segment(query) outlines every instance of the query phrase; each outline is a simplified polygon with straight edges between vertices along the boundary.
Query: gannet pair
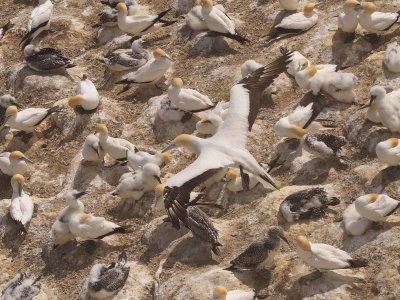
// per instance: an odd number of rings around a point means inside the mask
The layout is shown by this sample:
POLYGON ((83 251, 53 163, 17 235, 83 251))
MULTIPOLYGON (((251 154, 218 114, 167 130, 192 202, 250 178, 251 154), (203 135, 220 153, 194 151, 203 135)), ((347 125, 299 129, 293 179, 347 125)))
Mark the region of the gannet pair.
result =
POLYGON ((198 133, 206 135, 214 135, 217 131, 224 121, 227 115, 229 107, 229 102, 218 102, 214 109, 211 110, 207 113, 203 112, 197 115, 201 118, 196 124, 196 128, 198 133))
POLYGON ((5 33, 15 25, 13 24, 12 24, 10 20, 7 23, 2 26, 0 26, 0 40, 4 37, 5 33))
POLYGON ((34 207, 33 201, 29 195, 24 192, 23 187, 25 180, 23 176, 19 174, 17 174, 12 177, 11 182, 12 190, 13 190, 10 209, 10 214, 13 220, 19 223, 25 228, 30 221, 33 215, 34 207))
POLYGON ((213 296, 212 300, 252 300, 256 299, 256 296, 254 291, 233 290, 228 291, 224 286, 219 285, 214 288, 213 292, 213 296))
POLYGON ((359 23, 366 31, 370 33, 379 34, 390 29, 395 24, 396 24, 400 17, 400 12, 393 13, 389 13, 381 12, 377 11, 377 8, 375 4, 371 2, 365 2, 358 6, 358 10, 360 11, 359 18, 359 23))
POLYGON ((104 160, 105 152, 100 145, 100 141, 98 135, 92 134, 91 134, 86 137, 82 149, 82 155, 84 160, 90 162, 103 162, 104 160))
POLYGON ((100 98, 97 90, 95 86, 92 81, 84 74, 82 78, 79 82, 76 90, 77 94, 69 99, 68 104, 70 107, 74 109, 76 113, 81 114, 89 114, 94 113, 97 109, 100 103, 100 98))
POLYGON ((358 21, 358 16, 360 4, 358 1, 354 0, 346 0, 346 1, 343 7, 344 11, 338 15, 338 27, 346 36, 344 42, 348 43, 354 40, 355 36, 355 32, 359 22, 358 21))
POLYGON ((179 135, 166 150, 178 147, 184 147, 199 155, 197 159, 185 169, 166 181, 166 192, 164 203, 170 219, 174 227, 179 228, 179 220, 185 221, 187 213, 186 209, 192 190, 226 167, 241 167, 247 172, 256 176, 261 183, 267 187, 270 183, 274 188, 279 188, 271 177, 258 163, 246 148, 247 136, 257 116, 260 104, 260 96, 263 90, 272 83, 274 79, 286 70, 286 66, 290 61, 291 53, 286 53, 271 63, 257 70, 232 87, 230 94, 230 105, 227 117, 214 136, 204 139, 189 135, 179 135))
POLYGON ((369 194, 357 198, 354 203, 355 203, 355 207, 358 213, 363 217, 371 221, 376 222, 385 222, 389 216, 395 212, 400 206, 400 201, 394 199, 386 195, 382 194, 369 194))
POLYGON ((298 8, 299 0, 279 0, 280 5, 283 10, 292 11, 296 11, 298 8))
POLYGON ((105 5, 106 5, 111 8, 116 8, 116 6, 120 3, 125 3, 125 4, 128 8, 129 15, 134 15, 138 13, 141 6, 141 5, 138 4, 136 0, 101 0, 100 2, 105 5))
POLYGON ((61 50, 52 48, 40 48, 32 44, 28 44, 24 49, 24 58, 29 68, 39 72, 43 72, 56 71, 75 67, 75 64, 71 63, 69 59, 64 56, 61 50))
POLYGON ((50 28, 51 19, 53 11, 53 5, 51 0, 38 0, 38 6, 34 8, 29 19, 28 28, 28 32, 24 36, 20 44, 22 48, 31 43, 38 35, 44 31, 49 30, 50 28))
POLYGON ((161 168, 165 165, 169 163, 171 161, 171 157, 169 153, 163 152, 165 153, 157 152, 154 154, 149 153, 144 151, 134 151, 128 150, 127 157, 128 166, 134 170, 141 170, 146 164, 150 163, 155 165, 161 168))
POLYGON ((242 180, 242 175, 241 177, 240 169, 236 168, 229 168, 227 173, 226 174, 227 185, 226 186, 227 189, 233 192, 247 191, 252 189, 256 186, 257 186, 259 182, 257 178, 252 174, 248 174, 244 172, 244 176, 248 177, 247 178, 246 180, 242 180))
POLYGON ((19 151, 13 151, 12 153, 8 152, 0 153, 0 171, 4 174, 11 176, 18 174, 24 175, 28 171, 28 167, 27 162, 32 163, 24 154, 19 151))
POLYGON ((390 72, 395 73, 400 73, 400 46, 398 42, 394 42, 389 44, 388 44, 387 48, 385 52, 384 59, 383 63, 390 72))
POLYGON ((325 215, 326 211, 329 206, 334 206, 339 204, 340 200, 335 197, 328 197, 327 192, 322 188, 310 188, 312 189, 303 190, 292 194, 285 198, 280 205, 279 211, 287 222, 293 223, 299 220, 317 218, 325 215))
POLYGON ((41 277, 40 275, 35 279, 32 278, 30 274, 23 272, 24 273, 19 273, 13 278, 7 282, 3 289, 1 293, 2 300, 29 300, 33 299, 40 293, 41 289, 41 284, 39 281, 41 277))
POLYGON ((391 138, 377 144, 376 147, 376 153, 378 158, 382 163, 387 164, 391 166, 395 166, 400 165, 400 148, 399 139, 395 138, 391 138))
POLYGON ((6 110, 9 106, 12 106, 21 107, 13 96, 7 94, 0 97, 0 126, 2 126, 4 124, 6 117, 5 118, 6 110))

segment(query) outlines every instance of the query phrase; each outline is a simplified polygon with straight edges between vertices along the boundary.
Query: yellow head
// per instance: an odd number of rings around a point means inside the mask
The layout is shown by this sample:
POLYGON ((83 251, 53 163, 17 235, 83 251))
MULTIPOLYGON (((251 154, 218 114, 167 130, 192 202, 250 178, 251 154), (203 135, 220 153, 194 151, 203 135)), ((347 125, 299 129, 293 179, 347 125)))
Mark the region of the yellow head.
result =
POLYGON ((171 161, 171 155, 167 152, 165 152, 161 154, 162 159, 165 164, 169 164, 171 161))
POLYGON ((177 78, 173 78, 171 82, 171 84, 172 86, 180 88, 183 87, 183 82, 181 78, 175 77, 177 78))
POLYGON ((84 99, 85 98, 81 95, 77 95, 72 97, 71 97, 68 102, 68 104, 71 108, 75 109, 84 99))
POLYGON ((393 138, 389 139, 390 144, 393 149, 394 147, 398 146, 399 142, 400 141, 396 138, 393 138))
POLYGON ((128 10, 126 4, 122 2, 121 2, 117 4, 116 8, 118 12, 122 12, 126 14, 128 13, 128 10))
POLYGON ((305 58, 303 58, 298 61, 299 67, 300 65, 302 69, 304 69, 308 67, 309 63, 309 61, 305 58))
POLYGON ((25 180, 23 176, 19 174, 17 174, 13 176, 11 180, 13 181, 11 182, 15 182, 18 183, 22 185, 24 184, 25 180))
POLYGON ((238 175, 235 169, 231 168, 229 168, 228 172, 226 174, 226 178, 230 181, 236 179, 238 175))
POLYGON ((164 56, 166 56, 166 55, 165 51, 160 48, 156 48, 153 52, 153 55, 155 59, 158 59, 164 56))
POLYGON ((163 184, 159 184, 155 186, 154 191, 155 191, 155 195, 157 198, 163 196, 164 194, 165 189, 165 185, 163 184))
POLYGON ((312 15, 313 13, 313 12, 315 5, 314 3, 306 3, 304 7, 303 6, 303 11, 304 15, 312 15))
POLYGON ((178 136, 174 139, 174 144, 178 147, 190 148, 190 147, 192 144, 193 137, 191 135, 187 134, 182 134, 178 136))
POLYGON ((11 116, 16 115, 18 110, 16 106, 9 106, 6 110, 6 117, 10 117, 11 116))
POLYGON ((291 130, 297 137, 301 138, 305 135, 309 133, 308 130, 307 130, 295 125, 293 125, 291 126, 291 130))
POLYGON ((367 13, 367 14, 371 14, 375 12, 376 12, 377 9, 374 3, 370 2, 365 2, 361 4, 363 5, 362 6, 367 13))
POLYGON ((206 8, 212 8, 213 6, 213 1, 211 0, 202 0, 201 3, 202 6, 206 8))
POLYGON ((316 67, 317 66, 309 66, 306 70, 307 73, 309 77, 313 77, 317 72, 318 71, 316 67))
POLYGON ((89 219, 90 217, 91 219, 91 215, 86 213, 81 213, 80 215, 80 219, 83 221, 85 221, 89 219))
POLYGON ((346 0, 345 5, 344 3, 344 8, 354 8, 358 3, 359 5, 359 2, 355 0, 346 0))
POLYGON ((371 193, 373 194, 369 194, 368 199, 369 197, 369 202, 373 203, 374 202, 379 198, 379 195, 375 193, 371 193))
POLYGON ((219 285, 215 287, 213 292, 213 296, 216 297, 226 297, 226 296, 228 292, 228 290, 223 286, 219 285))
POLYGON ((11 151, 9 158, 11 161, 15 161, 21 159, 21 158, 25 158, 25 156, 22 152, 18 151, 13 151, 12 153, 11 151))
POLYGON ((101 134, 108 134, 108 130, 105 124, 97 124, 96 127, 96 131, 100 133, 101 134))
POLYGON ((298 247, 304 251, 310 252, 311 250, 311 246, 309 240, 304 236, 299 236, 298 235, 297 240, 298 247))

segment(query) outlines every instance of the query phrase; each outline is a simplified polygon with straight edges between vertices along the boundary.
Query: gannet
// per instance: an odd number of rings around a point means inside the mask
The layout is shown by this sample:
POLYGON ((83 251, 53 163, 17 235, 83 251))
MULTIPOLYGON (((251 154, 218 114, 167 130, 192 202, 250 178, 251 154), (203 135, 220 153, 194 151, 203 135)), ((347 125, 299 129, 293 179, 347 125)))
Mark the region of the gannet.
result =
POLYGON ((97 109, 100 102, 98 91, 92 81, 88 79, 86 75, 83 75, 82 79, 79 82, 77 86, 77 94, 69 99, 68 104, 70 107, 74 109, 76 113, 81 114, 87 114, 94 113, 97 109))
POLYGON ((356 5, 359 12, 360 10, 359 19, 359 23, 367 32, 376 34, 381 33, 388 30, 399 20, 400 14, 399 12, 395 13, 378 12, 375 4, 371 2, 365 2, 360 5, 356 5))
POLYGON ((243 78, 250 74, 256 70, 264 66, 260 64, 253 60, 248 60, 242 64, 240 68, 241 69, 241 73, 242 77, 243 78))
POLYGON ((394 199, 386 195, 382 194, 376 194, 371 194, 366 195, 358 197, 354 202, 357 212, 363 217, 371 221, 376 222, 385 222, 387 218, 397 210, 400 206, 400 201, 394 199))
POLYGON ((17 174, 12 177, 11 181, 11 185, 13 190, 10 209, 10 214, 13 220, 21 224, 24 228, 31 219, 33 214, 34 206, 33 202, 30 196, 24 192, 23 187, 25 180, 23 176, 19 174, 17 174))
POLYGON ((156 165, 160 167, 160 168, 167 164, 171 161, 171 157, 169 153, 163 152, 165 153, 157 152, 155 154, 151 154, 147 152, 143 151, 133 151, 129 150, 127 154, 127 156, 128 166, 132 168, 134 170, 138 170, 143 168, 147 163, 151 163, 156 165))
POLYGON ((105 5, 109 6, 111 8, 116 8, 117 4, 120 3, 125 3, 125 4, 128 8, 128 14, 131 16, 135 15, 139 12, 142 7, 142 6, 138 4, 136 0, 101 0, 100 2, 105 5))
POLYGON ((209 30, 214 34, 224 36, 228 38, 236 40, 242 44, 249 41, 238 33, 235 27, 235 25, 231 18, 223 11, 219 8, 213 6, 213 0, 201 0, 201 17, 209 30))
POLYGON ((280 5, 283 10, 292 11, 296 11, 298 8, 299 0, 279 0, 280 5))
POLYGON ((173 8, 170 8, 156 15, 136 15, 138 14, 128 16, 128 10, 126 4, 122 3, 118 3, 116 7, 118 14, 118 26, 120 30, 129 34, 136 35, 143 35, 154 31, 162 27, 170 26, 177 21, 168 21, 161 19, 173 8))
POLYGON ((83 203, 78 199, 82 196, 86 194, 86 192, 81 192, 74 190, 66 192, 65 198, 68 206, 64 208, 59 212, 55 221, 52 225, 50 232, 51 239, 54 248, 75 239, 75 236, 71 233, 69 225, 69 221, 71 216, 76 213, 83 213, 85 208, 83 203))
POLYGON ((98 135, 92 134, 91 134, 86 137, 82 149, 82 155, 84 160, 86 161, 90 161, 95 162, 99 161, 103 162, 104 160, 105 152, 100 145, 100 143, 98 135))
POLYGON ((395 138, 391 138, 377 144, 376 147, 376 153, 378 158, 382 163, 387 164, 393 166, 400 165, 400 150, 399 139, 395 138))
POLYGON ((16 106, 9 106, 6 111, 6 118, 5 125, 9 126, 10 128, 26 132, 33 132, 36 128, 38 126, 49 116, 54 113, 60 111, 60 107, 56 106, 52 107, 48 109, 44 108, 30 108, 18 111, 16 106))
POLYGON ((346 1, 343 7, 344 11, 343 12, 339 14, 338 21, 338 27, 344 34, 345 32, 346 37, 344 42, 347 43, 353 41, 355 37, 355 32, 358 25, 358 15, 359 7, 360 3, 358 1, 354 0, 346 0, 346 1))
POLYGON ((256 299, 256 296, 254 291, 233 290, 229 291, 223 286, 219 285, 214 288, 213 293, 213 300, 252 300, 256 299))
POLYGON ((11 176, 18 174, 24 175, 28 171, 28 167, 26 163, 32 163, 24 154, 19 151, 13 151, 12 153, 8 152, 0 153, 0 169, 2 173, 11 176))
POLYGON ((29 300, 33 299, 40 293, 41 289, 41 285, 39 281, 41 277, 40 275, 35 279, 31 278, 30 274, 24 272, 22 273, 18 273, 15 277, 8 281, 1 292, 2 300, 29 300))
POLYGON ((374 101, 369 108, 368 106, 366 117, 368 120, 374 123, 382 123, 381 120, 377 106, 377 105, 374 101))
POLYGON ((387 49, 386 49, 383 62, 387 69, 391 72, 396 73, 400 73, 400 47, 399 43, 395 41, 395 42, 388 44, 387 49))
POLYGON ((245 173, 245 176, 248 178, 246 180, 242 180, 242 176, 240 174, 240 170, 236 168, 229 168, 227 173, 226 174, 227 183, 226 188, 231 191, 234 192, 239 192, 245 190, 245 191, 253 189, 259 182, 255 176, 254 175, 245 173))
POLYGON ((9 20, 5 25, 1 26, 0 27, 0 40, 4 37, 5 33, 15 25, 11 23, 11 20, 9 20))
POLYGON ((231 266, 226 269, 229 270, 234 270, 239 268, 244 269, 255 269, 256 271, 260 271, 264 269, 273 267, 275 264, 274 260, 280 249, 280 239, 284 240, 288 245, 290 245, 288 241, 285 236, 283 228, 279 226, 271 226, 268 230, 267 236, 269 237, 262 240, 253 242, 253 243, 234 259, 230 262, 231 266))
MULTIPOLYGON (((287 70, 287 71, 290 75, 295 76, 297 72, 298 72, 305 69, 311 65, 311 62, 299 52, 294 50, 291 63, 288 65, 287 70)), ((284 48, 280 50, 285 50, 284 48)))
POLYGON ((306 219, 311 219, 320 217, 325 215, 326 211, 329 206, 334 206, 339 204, 340 200, 335 197, 328 197, 327 192, 322 188, 312 188, 293 193, 285 198, 280 205, 279 211, 287 222, 293 223, 299 220, 306 219))
POLYGON ((320 271, 325 270, 332 270, 350 268, 357 268, 366 266, 366 262, 359 260, 355 260, 346 252, 333 246, 325 244, 312 243, 304 236, 297 236, 297 243, 296 252, 300 259, 307 264, 315 268, 320 271))
POLYGON ((92 25, 93 28, 100 27, 115 27, 117 26, 118 14, 116 10, 114 9, 109 8, 96 15, 99 17, 97 22, 92 25))
POLYGON ((213 109, 207 113, 204 112, 199 115, 201 119, 196 124, 196 128, 198 133, 206 135, 214 135, 222 124, 226 117, 228 112, 229 106, 229 102, 218 102, 214 109, 213 109))
POLYGON ((115 160, 127 160, 127 151, 130 150, 135 151, 136 147, 128 141, 124 139, 118 138, 114 138, 109 136, 107 127, 103 124, 97 124, 96 129, 99 135, 99 139, 101 148, 109 155, 115 160))
POLYGON ((191 191, 196 187, 226 167, 241 167, 246 171, 258 177, 264 186, 271 184, 276 188, 278 187, 271 177, 258 163, 246 148, 247 136, 256 118, 260 103, 260 96, 263 90, 272 83, 279 74, 285 71, 290 59, 291 53, 287 53, 243 79, 231 88, 230 97, 230 105, 227 117, 214 136, 204 139, 189 135, 179 135, 165 151, 181 145, 199 155, 197 159, 185 169, 166 181, 167 191, 164 201, 167 212, 174 227, 179 228, 179 219, 184 221, 186 213, 184 206, 188 203, 191 191))
POLYGON ((215 106, 208 96, 202 94, 195 90, 191 89, 183 88, 183 82, 181 78, 176 78, 172 79, 170 87, 168 89, 168 96, 173 106, 183 111, 188 112, 199 112, 213 108, 215 106))
POLYGON ((5 118, 6 110, 9 106, 14 106, 21 107, 17 102, 15 98, 12 96, 8 94, 7 94, 0 97, 0 126, 2 126, 4 124, 6 117, 5 118))
POLYGON ((364 233, 372 223, 371 221, 361 216, 356 209, 355 206, 354 202, 351 204, 344 210, 343 215, 343 220, 344 226, 346 233, 350 235, 357 236, 364 234, 364 233))
POLYGON ((71 63, 69 59, 65 58, 61 50, 52 48, 42 48, 40 49, 34 45, 30 44, 24 48, 24 57, 27 64, 30 68, 36 71, 41 72, 55 71, 57 70, 76 67, 71 63))
POLYGON ((294 76, 297 83, 302 89, 307 91, 311 89, 310 88, 311 80, 319 76, 326 77, 326 75, 337 71, 337 65, 330 64, 312 65, 308 64, 308 68, 306 65, 306 60, 299 61, 301 66, 297 72, 295 72, 294 76))
POLYGON ((130 88, 130 84, 137 83, 153 83, 155 84, 161 79, 171 66, 173 61, 172 58, 161 49, 158 48, 153 51, 153 58, 149 60, 146 64, 141 67, 136 71, 128 74, 125 78, 120 81, 116 82, 116 84, 127 84, 124 88, 120 93, 124 92, 130 88))
MULTIPOLYGON (((187 14, 185 17, 186 23, 193 31, 201 31, 208 30, 208 27, 204 20, 202 16, 202 11, 201 0, 196 0, 195 2, 196 4, 187 14)), ((222 4, 217 4, 213 6, 213 7, 220 10, 222 13, 226 13, 226 11, 222 4)))
POLYGON ((329 134, 306 134, 304 138, 303 148, 310 153, 317 157, 322 158, 328 160, 342 160, 340 159, 347 160, 346 156, 341 154, 342 147, 347 144, 347 140, 342 136, 337 136, 329 134))
POLYGON ((51 19, 53 11, 53 5, 51 0, 38 0, 38 6, 35 7, 30 16, 28 26, 28 32, 24 36, 20 44, 23 48, 27 45, 31 43, 38 35, 44 31, 49 30, 50 28, 51 19))

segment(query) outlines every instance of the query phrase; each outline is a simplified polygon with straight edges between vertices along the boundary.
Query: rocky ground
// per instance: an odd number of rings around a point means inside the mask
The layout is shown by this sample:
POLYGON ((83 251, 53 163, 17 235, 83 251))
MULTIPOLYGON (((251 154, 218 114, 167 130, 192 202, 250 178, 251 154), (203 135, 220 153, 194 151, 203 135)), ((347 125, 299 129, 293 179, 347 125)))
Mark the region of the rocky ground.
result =
MULTIPOLYGON (((0 42, 0 92, 13 94, 24 107, 49 107, 56 103, 63 105, 63 111, 41 126, 40 132, 27 145, 8 131, 1 133, 0 152, 19 149, 33 160, 25 189, 32 195, 36 208, 26 236, 16 237, 10 227, 8 212, 11 194, 9 178, 0 176, 0 209, 2 242, 0 246, 0 287, 20 270, 43 275, 43 291, 38 299, 76 299, 92 265, 97 262, 110 263, 124 249, 128 255, 131 272, 127 283, 116 299, 209 299, 214 285, 223 284, 229 289, 255 290, 270 299, 330 299, 336 295, 346 299, 398 299, 400 231, 394 220, 383 227, 371 228, 362 236, 352 237, 345 234, 341 220, 344 209, 357 197, 368 192, 383 192, 399 200, 400 193, 400 168, 386 168, 377 161, 374 152, 376 143, 391 136, 386 129, 365 120, 365 110, 360 111, 358 104, 366 103, 369 89, 376 82, 390 89, 400 89, 400 78, 386 72, 382 68, 383 53, 389 41, 398 41, 399 29, 395 28, 376 44, 359 37, 352 45, 343 45, 336 24, 342 1, 319 1, 320 19, 318 25, 305 34, 280 41, 266 49, 262 40, 279 13, 278 1, 244 0, 217 1, 225 6, 239 28, 252 42, 243 46, 235 42, 198 37, 186 43, 182 40, 180 32, 185 20, 179 16, 191 0, 140 0, 156 13, 173 5, 179 20, 177 24, 145 37, 147 49, 161 47, 175 59, 174 67, 167 75, 167 80, 176 75, 183 78, 186 84, 208 95, 215 101, 228 100, 230 87, 240 76, 239 66, 248 59, 254 59, 260 63, 267 63, 279 54, 280 45, 299 51, 314 63, 335 63, 358 76, 356 104, 352 105, 330 103, 321 116, 332 120, 337 126, 333 133, 345 135, 350 142, 345 151, 350 160, 347 168, 338 168, 304 153, 297 154, 273 175, 283 188, 277 192, 259 187, 251 191, 224 195, 225 207, 223 212, 208 211, 220 232, 222 256, 210 257, 199 242, 186 230, 177 231, 163 221, 163 212, 142 216, 122 216, 113 210, 120 200, 109 195, 126 169, 122 167, 81 166, 80 149, 85 137, 94 131, 94 126, 100 122, 107 124, 111 136, 127 138, 140 148, 161 150, 177 133, 194 131, 195 120, 185 123, 161 123, 155 119, 154 111, 157 99, 147 100, 166 93, 153 87, 139 86, 121 95, 116 95, 122 88, 113 86, 100 91, 102 103, 97 113, 87 118, 76 118, 74 112, 64 104, 73 93, 80 76, 86 74, 99 87, 103 82, 104 65, 97 59, 124 43, 124 39, 104 45, 97 45, 97 30, 90 27, 103 7, 98 1, 54 0, 54 16, 50 34, 43 39, 42 45, 60 48, 78 66, 63 74, 41 74, 28 70, 24 65, 18 43, 25 32, 32 5, 28 0, 1 0, 0 25, 11 19, 15 25, 0 42), (285 244, 277 258, 277 265, 268 278, 249 272, 232 273, 224 270, 230 260, 254 240, 264 237, 269 226, 277 224, 284 227, 290 240, 301 234, 313 241, 332 244, 349 252, 355 256, 369 259, 369 267, 357 270, 330 272, 306 285, 301 279, 311 272, 285 244), (42 243, 60 209, 65 206, 64 193, 72 188, 89 190, 83 198, 87 211, 133 228, 133 234, 110 237, 100 242, 68 246, 51 258, 42 258, 42 243), (324 218, 287 225, 278 214, 279 204, 288 194, 312 186, 324 186, 330 194, 341 199, 341 204, 331 209, 324 218)), ((281 139, 272 132, 273 124, 297 105, 307 101, 293 80, 283 74, 275 82, 276 93, 260 112, 249 138, 248 149, 259 161, 267 163, 281 139)), ((182 149, 173 153, 173 162, 165 168, 165 172, 177 173, 195 157, 182 149)), ((374 1, 382 11, 399 11, 400 0, 374 1)), ((213 200, 222 184, 216 184, 207 195, 213 200)), ((151 193, 140 204, 146 209, 153 197, 151 193)))

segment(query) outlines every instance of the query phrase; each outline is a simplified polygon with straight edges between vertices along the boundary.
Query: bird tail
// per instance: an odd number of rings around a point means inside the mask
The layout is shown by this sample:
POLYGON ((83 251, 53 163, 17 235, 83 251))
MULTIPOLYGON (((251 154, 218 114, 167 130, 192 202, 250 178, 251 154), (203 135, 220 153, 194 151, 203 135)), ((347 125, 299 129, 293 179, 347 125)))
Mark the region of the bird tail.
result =
POLYGON ((206 108, 201 109, 197 110, 191 110, 190 113, 196 113, 205 111, 209 110, 216 107, 214 106, 216 105, 211 105, 213 106, 209 106, 206 108))
POLYGON ((217 241, 215 241, 214 243, 213 241, 212 247, 211 249, 214 254, 218 256, 221 255, 221 252, 219 248, 217 248, 223 246, 222 244, 217 241))
POLYGON ((355 260, 353 259, 348 261, 350 265, 349 267, 352 268, 357 268, 366 267, 368 265, 368 261, 365 259, 361 259, 355 260))
POLYGON ((154 21, 154 23, 159 22, 166 22, 168 21, 161 20, 166 14, 172 10, 172 7, 158 14, 157 18, 154 21))
POLYGON ((214 31, 210 31, 209 34, 209 36, 223 36, 230 39, 237 41, 241 44, 249 43, 251 41, 249 40, 243 36, 242 36, 238 33, 233 34, 229 33, 223 33, 214 31))
POLYGON ((121 226, 117 227, 112 231, 103 235, 100 236, 95 239, 103 239, 105 237, 115 234, 120 233, 124 234, 126 233, 130 233, 133 231, 127 230, 132 226, 121 226))
POLYGON ((260 180, 261 178, 261 182, 265 187, 265 183, 267 183, 271 185, 276 189, 279 190, 279 186, 277 184, 270 175, 266 172, 263 174, 258 176, 259 178, 260 180))

